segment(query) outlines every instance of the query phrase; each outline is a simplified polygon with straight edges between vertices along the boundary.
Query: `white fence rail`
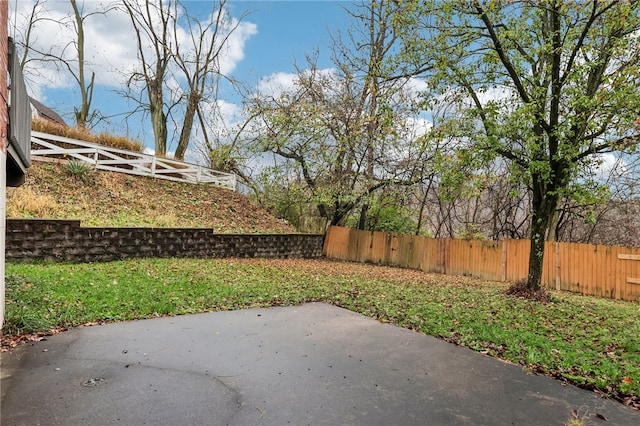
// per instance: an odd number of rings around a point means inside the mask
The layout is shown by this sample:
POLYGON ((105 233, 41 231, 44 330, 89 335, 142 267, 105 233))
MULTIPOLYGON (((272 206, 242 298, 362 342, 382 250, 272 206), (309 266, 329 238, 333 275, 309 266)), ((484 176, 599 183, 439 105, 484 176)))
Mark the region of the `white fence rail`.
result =
POLYGON ((124 150, 44 133, 31 131, 31 159, 37 161, 46 161, 52 159, 77 159, 91 164, 97 169, 124 173, 190 183, 208 183, 234 190, 236 189, 236 175, 217 171, 201 166, 133 151, 124 150))

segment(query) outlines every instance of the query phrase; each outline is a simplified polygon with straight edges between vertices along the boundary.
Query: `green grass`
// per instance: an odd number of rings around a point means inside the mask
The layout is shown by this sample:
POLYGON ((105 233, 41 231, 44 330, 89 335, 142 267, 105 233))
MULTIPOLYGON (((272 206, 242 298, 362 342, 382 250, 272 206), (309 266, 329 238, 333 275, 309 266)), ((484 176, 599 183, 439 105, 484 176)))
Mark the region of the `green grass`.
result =
POLYGON ((504 296, 506 285, 469 278, 424 274, 420 272, 364 265, 322 261, 278 260, 243 260, 146 259, 94 264, 7 264, 7 309, 4 333, 12 335, 31 332, 45 332, 56 327, 72 327, 100 321, 116 321, 200 312, 296 304, 312 301, 324 301, 391 323, 441 338, 521 365, 534 372, 564 379, 589 389, 596 389, 617 399, 640 395, 640 304, 601 299, 554 292, 551 303, 545 304, 504 296))

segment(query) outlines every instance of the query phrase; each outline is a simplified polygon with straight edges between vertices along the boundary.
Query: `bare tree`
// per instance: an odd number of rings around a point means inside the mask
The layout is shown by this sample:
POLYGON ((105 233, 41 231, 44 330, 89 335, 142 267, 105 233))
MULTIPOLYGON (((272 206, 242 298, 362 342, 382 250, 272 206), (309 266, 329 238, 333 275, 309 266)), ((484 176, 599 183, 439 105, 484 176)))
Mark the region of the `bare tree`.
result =
POLYGON ((164 85, 173 58, 172 37, 170 33, 172 16, 171 3, 168 4, 162 0, 140 2, 132 0, 121 0, 133 24, 138 56, 141 68, 130 77, 128 84, 131 90, 133 84, 143 81, 147 99, 146 105, 150 114, 155 144, 155 154, 159 156, 165 156, 167 149, 167 115, 165 110, 164 85))
POLYGON ((80 107, 74 109, 77 127, 84 129, 93 119, 96 115, 95 111, 90 113, 91 104, 92 102, 95 79, 95 72, 91 72, 90 82, 87 85, 85 77, 85 41, 84 28, 85 20, 93 14, 83 15, 81 8, 78 5, 76 0, 70 0, 74 15, 75 32, 77 35, 76 45, 77 57, 77 73, 73 71, 67 62, 65 62, 71 74, 76 81, 80 89, 81 97, 81 102, 80 107))
MULTIPOLYGON (((186 104, 182 128, 175 153, 176 158, 183 159, 189 145, 191 133, 196 112, 199 116, 203 134, 207 137, 207 128, 202 117, 201 102, 205 97, 207 90, 211 91, 213 101, 217 99, 218 80, 225 77, 222 73, 220 62, 221 57, 229 46, 230 38, 237 29, 246 14, 233 20, 226 11, 227 0, 222 0, 213 4, 211 14, 212 18, 209 22, 204 24, 200 21, 191 17, 184 10, 184 19, 191 44, 184 48, 175 38, 175 61, 182 74, 187 86, 186 104)), ((174 27, 174 37, 178 34, 177 28, 174 27)), ((174 20, 175 25, 178 20, 174 20)))
POLYGON ((86 73, 88 64, 85 57, 85 36, 84 32, 86 21, 93 16, 108 14, 114 7, 106 6, 96 11, 85 13, 83 3, 78 4, 77 0, 68 0, 71 7, 71 15, 61 18, 51 18, 45 0, 37 0, 31 8, 28 16, 21 17, 26 21, 26 26, 15 43, 22 49, 21 64, 27 76, 33 72, 40 72, 43 63, 52 64, 58 68, 66 70, 79 88, 81 96, 79 107, 74 108, 76 124, 78 128, 85 128, 92 125, 99 114, 97 110, 91 111, 95 78, 95 73, 91 71, 91 76, 87 83, 86 73), (35 36, 37 27, 45 23, 53 23, 62 29, 70 31, 75 37, 61 46, 51 43, 49 39, 45 44, 35 36))
POLYGON ((228 13, 226 0, 212 2, 211 12, 205 20, 193 16, 179 0, 137 2, 133 0, 123 0, 124 7, 131 19, 136 37, 138 54, 141 65, 140 69, 129 78, 130 90, 138 82, 144 83, 143 90, 146 94, 146 101, 140 101, 140 107, 149 112, 154 134, 156 155, 167 155, 169 120, 176 126, 177 144, 174 157, 183 160, 190 143, 196 117, 206 140, 209 132, 203 112, 203 101, 216 105, 210 100, 216 100, 219 80, 224 77, 221 62, 232 40, 232 36, 239 27, 244 16, 233 18, 228 13), (169 81, 173 84, 170 88, 169 81))

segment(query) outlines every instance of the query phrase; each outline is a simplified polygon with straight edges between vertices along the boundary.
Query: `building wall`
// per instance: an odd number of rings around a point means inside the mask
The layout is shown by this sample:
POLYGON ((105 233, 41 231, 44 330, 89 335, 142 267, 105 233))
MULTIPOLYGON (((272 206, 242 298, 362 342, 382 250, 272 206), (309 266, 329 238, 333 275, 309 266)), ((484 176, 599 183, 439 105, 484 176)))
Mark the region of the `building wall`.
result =
POLYGON ((163 258, 170 257, 211 258, 236 257, 276 258, 316 258, 322 256, 324 236, 305 234, 216 234, 212 229, 185 228, 83 228, 77 220, 42 220, 8 219, 6 229, 6 260, 16 261, 91 262, 151 257, 163 258))

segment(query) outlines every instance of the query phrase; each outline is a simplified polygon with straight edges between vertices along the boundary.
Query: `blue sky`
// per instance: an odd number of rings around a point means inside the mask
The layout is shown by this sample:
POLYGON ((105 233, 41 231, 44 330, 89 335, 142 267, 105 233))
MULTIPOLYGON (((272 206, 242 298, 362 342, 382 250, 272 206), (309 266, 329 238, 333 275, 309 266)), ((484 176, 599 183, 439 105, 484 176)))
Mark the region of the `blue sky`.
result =
POLYGON ((342 8, 350 3, 343 1, 299 1, 236 1, 231 4, 233 8, 245 8, 251 11, 246 20, 256 23, 258 33, 247 42, 245 51, 246 57, 238 66, 238 70, 241 74, 254 72, 261 76, 280 71, 293 71, 292 61, 303 62, 305 53, 311 53, 315 48, 320 49, 322 64, 328 66, 328 48, 330 41, 328 32, 343 29, 348 25, 348 16, 342 8))
MULTIPOLYGON (((226 64, 228 75, 241 81, 246 85, 253 86, 267 77, 277 75, 281 78, 290 78, 295 71, 294 62, 303 68, 306 64, 304 55, 319 50, 319 68, 331 67, 330 56, 330 32, 348 29, 349 15, 342 9, 353 2, 332 0, 258 1, 229 0, 228 7, 231 16, 236 18, 246 13, 226 64)), ((115 133, 126 134, 141 139, 149 148, 154 145, 148 121, 143 118, 128 120, 128 128, 118 114, 125 113, 132 108, 116 92, 122 85, 124 70, 130 69, 137 60, 133 34, 128 27, 128 17, 111 13, 106 17, 98 15, 86 21, 87 54, 98 83, 95 88, 93 107, 110 117, 108 125, 101 127, 115 133)), ((27 74, 31 73, 29 88, 32 95, 61 114, 69 124, 73 124, 73 108, 81 101, 76 83, 63 71, 44 68, 40 62, 37 69, 25 70, 27 74)), ((49 22, 40 23, 36 33, 41 35, 35 39, 39 48, 43 50, 60 47, 73 37, 72 33, 49 22)), ((25 26, 25 18, 35 0, 9 0, 11 21, 17 22, 10 31, 10 35, 18 39, 25 26)), ((47 11, 42 13, 54 20, 70 13, 69 0, 41 0, 47 11)), ((211 1, 187 1, 185 3, 191 13, 206 13, 211 7, 211 1)), ((241 99, 227 88, 223 88, 221 96, 231 109, 240 105, 241 99)), ((83 6, 86 12, 102 9, 107 1, 85 0, 83 6)))

